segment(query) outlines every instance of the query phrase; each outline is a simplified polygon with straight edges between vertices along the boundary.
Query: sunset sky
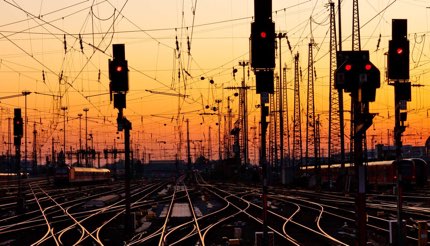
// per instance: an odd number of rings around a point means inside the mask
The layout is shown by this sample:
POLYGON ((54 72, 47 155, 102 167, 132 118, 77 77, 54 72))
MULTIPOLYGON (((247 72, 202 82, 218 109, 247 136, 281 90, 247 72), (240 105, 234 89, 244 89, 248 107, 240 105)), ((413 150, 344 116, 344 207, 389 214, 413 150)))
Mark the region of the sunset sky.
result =
MULTIPOLYGON (((117 111, 109 99, 108 59, 112 58, 112 44, 124 43, 129 66, 130 90, 127 95, 127 107, 123 114, 132 122, 132 148, 140 150, 140 154, 151 154, 152 159, 173 159, 179 140, 179 129, 186 136, 186 122, 189 118, 191 147, 207 152, 209 138, 211 138, 212 159, 217 159, 218 153, 217 127, 218 117, 212 108, 217 106, 216 100, 223 100, 220 104, 222 119, 227 114, 227 98, 229 98, 236 122, 239 98, 232 96, 237 91, 224 88, 240 86, 243 72, 238 61, 249 60, 249 47, 250 25, 254 13, 252 0, 181 1, 169 0, 152 1, 122 0, 65 1, 61 0, 5 0, 0 3, 0 117, 1 153, 6 153, 8 138, 8 118, 13 118, 13 108, 21 107, 24 115, 25 100, 24 96, 8 98, 26 91, 32 92, 27 98, 29 153, 32 149, 34 125, 37 131, 38 144, 44 156, 50 153, 52 137, 57 150, 62 148, 64 119, 66 112, 66 149, 79 149, 79 114, 83 114, 81 122, 82 145, 85 144, 85 117, 84 108, 88 108, 88 131, 94 138, 88 142, 98 150, 115 145, 122 149, 123 135, 116 132, 117 111), (239 71, 233 76, 233 68, 239 71), (174 94, 187 95, 180 98, 174 94), (60 108, 67 107, 67 112, 60 108)), ((430 69, 430 45, 429 34, 430 2, 422 0, 379 0, 375 1, 359 1, 362 50, 369 50, 371 61, 381 70, 381 87, 377 92, 376 102, 372 103, 369 111, 380 114, 374 118, 374 126, 368 130, 369 144, 373 135, 373 143, 393 144, 392 130, 394 126, 393 89, 385 80, 386 54, 391 34, 391 19, 407 19, 410 44, 411 83, 418 86, 412 88, 412 102, 408 103, 408 126, 404 134, 404 144, 423 145, 429 134, 430 85, 428 81, 430 69)), ((286 39, 282 40, 282 60, 288 67, 288 93, 289 116, 293 116, 293 76, 294 54, 299 53, 302 71, 301 90, 301 106, 305 123, 308 46, 311 36, 315 41, 314 57, 316 70, 315 93, 316 114, 320 116, 322 149, 327 154, 329 75, 329 14, 328 1, 305 0, 273 1, 273 18, 277 32, 286 32, 292 48, 290 52, 286 39)), ((252 143, 259 120, 259 98, 255 91, 255 76, 246 66, 246 83, 253 88, 248 93, 249 134, 252 143)), ((347 0, 342 4, 342 37, 344 50, 351 50, 352 0, 347 0)), ((350 97, 345 95, 345 108, 349 108, 350 97)), ((224 120, 220 126, 224 133, 224 120)), ((251 150, 257 147, 250 143, 251 150)), ((250 158, 255 161, 252 152, 250 158)))

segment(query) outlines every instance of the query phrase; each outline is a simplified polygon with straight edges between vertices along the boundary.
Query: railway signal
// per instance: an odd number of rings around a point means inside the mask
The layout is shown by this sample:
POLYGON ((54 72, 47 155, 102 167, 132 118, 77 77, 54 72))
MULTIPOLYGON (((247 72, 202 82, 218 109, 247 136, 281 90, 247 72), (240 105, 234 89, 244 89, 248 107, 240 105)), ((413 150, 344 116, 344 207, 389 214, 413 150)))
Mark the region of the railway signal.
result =
POLYGON ((361 89, 361 102, 371 102, 375 101, 376 95, 376 89, 380 87, 380 71, 369 59, 369 51, 342 51, 337 53, 337 58, 340 65, 335 72, 335 88, 345 90, 345 92, 353 92, 361 89))
POLYGON ((112 59, 114 60, 109 60, 109 75, 111 82, 110 87, 111 85, 111 90, 117 92, 127 92, 129 88, 128 87, 128 64, 126 60, 120 60, 117 58, 112 59))
POLYGON ((354 158, 355 178, 357 186, 356 201, 357 213, 357 231, 361 232, 358 236, 358 241, 366 241, 365 237, 366 225, 366 202, 365 198, 366 190, 366 171, 363 162, 363 140, 366 130, 372 125, 372 121, 375 114, 369 113, 369 102, 375 101, 376 93, 376 89, 380 87, 380 71, 369 61, 369 51, 339 51, 337 54, 337 63, 339 66, 335 73, 335 88, 339 90, 344 90, 350 92, 351 98, 353 116, 351 116, 353 120, 354 158))
POLYGON ((362 101, 365 102, 374 102, 376 98, 376 89, 381 87, 380 86, 380 70, 369 61, 366 62, 361 64, 359 75, 359 84, 361 85, 362 89, 362 101))
POLYGON ((125 59, 125 49, 124 44, 113 44, 113 58, 111 61, 109 58, 109 69, 110 87, 111 91, 116 92, 126 92, 129 90, 128 67, 128 63, 125 59))
POLYGON ((260 69, 273 69, 275 66, 275 24, 270 20, 260 22, 255 22, 251 23, 251 64, 253 68, 260 69))
POLYGON ((254 7, 255 21, 251 23, 250 48, 250 62, 256 76, 256 80, 257 94, 266 93, 274 94, 274 75, 273 71, 275 67, 275 25, 272 19, 272 1, 258 0, 254 0, 254 7))
POLYGON ((272 0, 254 0, 254 21, 251 25, 251 35, 250 39, 251 43, 251 66, 253 69, 256 76, 256 80, 257 94, 260 94, 261 124, 261 143, 260 164, 262 168, 263 184, 262 190, 263 204, 263 213, 262 217, 263 223, 263 232, 262 239, 263 245, 268 245, 269 241, 268 237, 267 222, 267 196, 268 192, 267 181, 266 139, 267 123, 268 110, 266 110, 266 106, 269 102, 269 93, 274 94, 274 75, 273 71, 275 67, 275 26, 272 20, 272 0))
POLYGON ((354 110, 355 117, 354 115, 355 139, 358 135, 362 136, 368 128, 372 125, 372 121, 375 115, 368 112, 368 102, 374 102, 376 98, 376 89, 380 87, 380 70, 369 60, 369 51, 339 51, 337 54, 337 63, 340 64, 335 73, 335 83, 334 85, 336 89, 342 89, 350 93, 353 100, 358 106, 357 111, 354 110))
POLYGON ((21 114, 21 109, 19 108, 15 108, 14 111, 14 117, 13 121, 14 129, 14 134, 15 156, 15 168, 17 173, 18 183, 17 201, 16 208, 16 212, 19 213, 23 212, 24 206, 25 198, 22 194, 21 175, 21 153, 20 149, 21 145, 21 141, 23 134, 23 120, 21 114))
POLYGON ((387 66, 388 68, 388 78, 394 80, 400 80, 398 79, 409 80, 409 41, 407 38, 407 19, 392 19, 392 40, 389 41, 388 62, 387 66))
MULTIPOLYGON (((389 84, 394 86, 395 124, 394 129, 396 152, 396 161, 400 162, 402 159, 402 134, 406 128, 404 124, 407 118, 406 108, 407 104, 406 102, 411 100, 411 84, 409 81, 409 41, 407 38, 407 19, 392 19, 392 40, 389 41, 389 47, 387 64, 388 70, 388 79, 391 80, 389 84)), ((397 244, 402 246, 405 239, 405 234, 403 230, 404 224, 402 218, 402 195, 403 185, 402 183, 403 175, 399 166, 397 171, 398 177, 396 184, 397 188, 397 237, 397 244)))
POLYGON ((21 109, 19 108, 15 108, 14 111, 14 117, 13 122, 14 128, 14 136, 18 137, 22 137, 23 135, 23 119, 21 115, 21 109))
POLYGON ((130 131, 132 128, 132 124, 123 114, 123 109, 126 108, 126 94, 129 90, 128 71, 128 64, 125 58, 125 49, 124 44, 112 44, 113 52, 113 60, 109 60, 110 95, 110 99, 112 100, 112 94, 114 94, 114 108, 118 108, 117 127, 118 131, 124 130, 124 134, 125 170, 125 213, 124 228, 125 237, 128 239, 131 226, 130 219, 131 204, 130 203, 130 131))

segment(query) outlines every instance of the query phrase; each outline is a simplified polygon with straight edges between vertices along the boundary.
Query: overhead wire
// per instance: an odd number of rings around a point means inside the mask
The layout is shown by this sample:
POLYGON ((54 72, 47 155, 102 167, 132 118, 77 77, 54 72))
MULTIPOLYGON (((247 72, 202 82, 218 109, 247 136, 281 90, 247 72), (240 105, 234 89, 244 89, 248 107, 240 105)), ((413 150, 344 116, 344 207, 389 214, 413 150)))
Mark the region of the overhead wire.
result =
MULTIPOLYGON (((191 69, 186 69, 188 70, 181 70, 183 71, 187 71, 191 69)), ((193 61, 192 55, 190 59, 192 59, 193 61)), ((192 82, 192 83, 196 83, 197 81, 196 82, 192 82)), ((111 33, 115 33, 117 32, 113 32, 111 33)), ((181 27, 182 29, 184 28, 182 27, 181 27)), ((231 69, 231 67, 228 68, 231 69)), ((157 77, 154 78, 157 79, 157 77)), ((191 38, 193 38, 192 36, 191 38)), ((190 62, 189 64, 191 64, 190 62)), ((193 25, 192 24, 192 26, 193 26, 193 25)), ((107 32, 106 31, 106 33, 107 33, 107 32)), ((196 77, 196 76, 195 75, 195 77, 196 77)))

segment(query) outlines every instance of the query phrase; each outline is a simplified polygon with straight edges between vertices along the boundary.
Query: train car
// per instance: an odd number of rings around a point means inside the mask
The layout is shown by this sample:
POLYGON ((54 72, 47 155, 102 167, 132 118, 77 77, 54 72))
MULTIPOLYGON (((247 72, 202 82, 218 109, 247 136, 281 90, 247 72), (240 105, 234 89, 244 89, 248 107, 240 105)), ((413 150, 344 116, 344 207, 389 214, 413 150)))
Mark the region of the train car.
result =
POLYGON ((393 162, 393 168, 397 168, 398 172, 396 172, 396 176, 394 176, 394 181, 397 181, 399 171, 402 175, 402 179, 403 183, 410 186, 411 185, 416 185, 416 173, 415 162, 411 159, 401 159, 403 160, 393 162))
MULTIPOLYGON (((12 173, 6 172, 8 173, 0 173, 0 180, 10 180, 17 179, 17 173, 12 173)), ((28 178, 29 174, 27 173, 21 172, 21 178, 23 179, 28 178)))
POLYGON ((70 169, 69 174, 69 182, 72 183, 92 182, 103 181, 107 181, 111 179, 110 171, 109 169, 101 168, 90 168, 78 167, 74 167, 70 169))
POLYGON ((367 163, 367 184, 382 185, 390 185, 394 184, 396 177, 397 170, 396 167, 396 163, 392 160, 388 160, 390 161, 383 161, 371 162, 367 163))
MULTIPOLYGON (((394 182, 395 170, 393 166, 393 161, 378 161, 376 162, 369 162, 367 165, 367 178, 369 183, 376 184, 389 184, 394 182)), ((322 183, 333 183, 340 176, 342 172, 341 168, 341 164, 333 164, 331 165, 322 165, 320 170, 322 183)), ((354 174, 354 166, 346 162, 345 167, 345 171, 344 175, 351 176, 354 174)), ((314 167, 307 170, 307 171, 302 169, 302 175, 311 176, 314 171, 314 167)))
MULTIPOLYGON (((422 186, 427 183, 428 173, 427 175, 428 170, 427 163, 423 160, 419 158, 413 158, 409 159, 403 159, 399 162, 391 160, 385 161, 370 162, 366 164, 367 180, 367 184, 378 185, 394 185, 397 181, 399 170, 402 175, 402 180, 405 185, 412 186, 422 186)), ((321 166, 321 179, 322 183, 333 183, 341 173, 340 164, 333 164, 329 166, 325 165, 321 166)), ((345 164, 345 175, 353 176, 355 171, 353 165, 349 164, 345 164)), ((312 168, 307 170, 301 169, 303 175, 311 176, 314 169, 312 168)))
POLYGON ((109 181, 111 178, 110 170, 103 168, 97 168, 75 167, 57 167, 55 170, 54 179, 55 183, 59 184, 63 184, 67 183, 71 184, 84 183, 96 182, 109 181))
POLYGON ((420 158, 412 158, 415 164, 416 180, 416 185, 421 187, 427 184, 428 176, 428 172, 430 171, 428 167, 428 165, 426 161, 420 158))

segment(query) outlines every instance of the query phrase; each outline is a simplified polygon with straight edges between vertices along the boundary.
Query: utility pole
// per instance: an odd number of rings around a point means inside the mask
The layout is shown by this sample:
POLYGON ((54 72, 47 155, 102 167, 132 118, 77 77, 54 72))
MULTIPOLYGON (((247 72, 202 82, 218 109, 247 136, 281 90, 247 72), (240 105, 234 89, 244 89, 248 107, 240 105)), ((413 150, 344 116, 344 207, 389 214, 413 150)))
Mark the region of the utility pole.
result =
MULTIPOLYGON (((306 126, 306 147, 305 151, 306 169, 310 163, 309 158, 310 160, 310 155, 309 151, 313 152, 314 160, 315 160, 317 155, 316 150, 316 146, 315 142, 316 138, 315 129, 315 110, 314 87, 314 79, 315 81, 314 72, 313 47, 315 44, 312 37, 308 46, 308 78, 307 93, 306 126)), ((315 161, 315 167, 318 165, 315 161)))
POLYGON ((212 147, 211 132, 211 126, 209 126, 208 133, 208 160, 211 160, 212 158, 212 147))
POLYGON ((15 108, 14 111, 14 137, 15 153, 16 173, 17 171, 18 184, 17 201, 16 212, 19 214, 23 212, 24 208, 25 197, 22 195, 21 172, 22 174, 21 165, 21 152, 20 154, 21 146, 21 141, 23 134, 23 120, 21 114, 21 108, 15 108))
POLYGON ((37 174, 37 142, 37 137, 36 122, 34 122, 33 137, 33 172, 36 176, 37 174))
MULTIPOLYGON (((361 51, 361 39, 359 17, 359 11, 358 0, 353 0, 352 26, 352 50, 355 51, 361 51)), ((352 138, 353 135, 354 137, 354 121, 355 123, 354 116, 355 116, 354 111, 354 105, 353 98, 351 95, 350 120, 350 159, 352 163, 353 161, 355 156, 354 152, 355 148, 354 146, 355 142, 352 138)))
POLYGON ((214 101, 217 103, 218 117, 218 146, 219 162, 223 161, 222 160, 221 142, 221 120, 220 103, 223 101, 219 99, 218 99, 214 101))
MULTIPOLYGON (((283 119, 284 112, 283 105, 283 101, 284 89, 286 92, 287 88, 283 88, 283 84, 282 57, 282 45, 281 40, 286 37, 287 33, 278 33, 276 37, 278 38, 279 58, 279 89, 278 87, 279 93, 279 121, 280 143, 280 156, 281 182, 284 186, 285 184, 285 173, 284 152, 284 117, 283 119)), ((287 100, 286 97, 285 100, 287 100)), ((289 109, 284 109, 287 110, 289 109)))
POLYGON ((81 127, 82 113, 80 113, 78 114, 79 120, 79 142, 78 159, 78 165, 81 166, 81 162, 82 146, 82 140, 81 127))
POLYGON ((54 146, 55 142, 54 137, 52 137, 51 148, 51 161, 54 168, 56 167, 55 162, 56 162, 55 159, 56 161, 55 152, 55 144, 54 146))
MULTIPOLYGON (((337 147, 340 146, 341 161, 340 159, 341 167, 341 176, 344 172, 345 160, 345 155, 343 138, 344 132, 343 124, 341 118, 343 119, 343 92, 341 89, 337 91, 334 87, 334 83, 335 79, 334 74, 337 67, 336 51, 337 47, 336 30, 335 16, 334 3, 330 1, 330 77, 329 84, 330 82, 329 91, 329 109, 328 144, 328 164, 330 165, 335 162, 333 159, 333 155, 337 153, 337 147), (342 111, 340 109, 342 104, 342 111)), ((330 180, 332 175, 329 172, 330 180)))
POLYGON ((227 121, 226 126, 227 124, 226 133, 226 141, 224 142, 227 142, 227 158, 231 158, 232 147, 230 134, 227 134, 231 131, 232 127, 232 110, 230 106, 230 96, 228 96, 227 99, 227 121))
MULTIPOLYGON (((341 157, 341 169, 345 170, 345 143, 344 139, 345 135, 344 130, 344 112, 343 97, 343 93, 342 89, 338 89, 338 99, 339 128, 340 139, 341 157)), ((338 43, 339 51, 342 51, 342 32, 341 21, 341 4, 342 0, 338 0, 338 23, 339 41, 338 43)), ((332 22, 335 23, 334 10, 334 5, 333 8, 332 12, 333 12, 332 22)))
MULTIPOLYGON (((293 132, 293 169, 296 169, 296 164, 300 165, 302 160, 302 141, 301 120, 301 116, 300 93, 300 83, 299 62, 299 54, 297 53, 294 58, 295 62, 294 89, 294 110, 293 127, 294 125, 293 132)), ((292 182, 293 176, 294 178, 294 173, 290 173, 289 182, 292 182)))
POLYGON ((24 144, 24 165, 26 168, 27 164, 27 130, 27 126, 28 122, 27 115, 27 95, 31 94, 31 92, 27 91, 22 91, 22 95, 24 96, 25 104, 24 128, 24 134, 25 138, 24 139, 25 143, 24 144))
POLYGON ((239 61, 239 65, 242 66, 243 72, 242 84, 242 88, 240 90, 240 102, 243 111, 241 112, 242 116, 242 132, 243 138, 242 136, 243 158, 243 164, 246 166, 248 162, 248 124, 247 103, 247 89, 245 79, 245 67, 249 65, 249 61, 239 61))
POLYGON ((287 166, 289 166, 291 161, 291 153, 290 138, 290 134, 289 115, 288 104, 287 75, 287 68, 286 65, 283 69, 283 75, 282 73, 284 89, 283 90, 283 97, 285 98, 284 102, 284 106, 285 110, 283 110, 285 114, 286 123, 287 137, 287 154, 288 158, 287 163, 284 164, 283 175, 283 179, 282 184, 286 185, 287 170, 287 166))
MULTIPOLYGON (((7 117, 8 123, 8 133, 7 154, 7 159, 10 164, 8 165, 10 165, 14 162, 11 159, 12 154, 11 145, 13 144, 12 141, 12 136, 13 134, 11 128, 11 120, 13 120, 9 117, 8 119, 7 117)), ((13 168, 9 167, 10 170, 13 170, 11 169, 13 168)))
POLYGON ((63 116, 64 116, 63 129, 63 141, 64 151, 63 149, 65 157, 64 162, 63 164, 66 165, 66 112, 68 108, 64 106, 60 109, 64 111, 63 116))
MULTIPOLYGON (((278 166, 278 146, 277 117, 277 103, 276 90, 277 89, 275 89, 273 94, 269 94, 269 110, 270 114, 269 118, 269 122, 273 122, 271 123, 268 129, 269 148, 268 146, 269 153, 267 159, 270 166, 275 168, 275 170, 278 166)), ((276 88, 277 84, 276 82, 280 79, 277 75, 274 82, 274 87, 276 88)), ((271 173, 270 169, 268 172, 271 173)))
POLYGON ((88 163, 88 114, 89 108, 84 108, 83 110, 85 113, 85 149, 84 153, 85 157, 85 165, 87 168, 89 164, 88 163))
POLYGON ((190 141, 189 124, 189 119, 186 120, 187 128, 187 159, 188 169, 191 170, 191 165, 192 163, 191 158, 190 145, 190 141))

